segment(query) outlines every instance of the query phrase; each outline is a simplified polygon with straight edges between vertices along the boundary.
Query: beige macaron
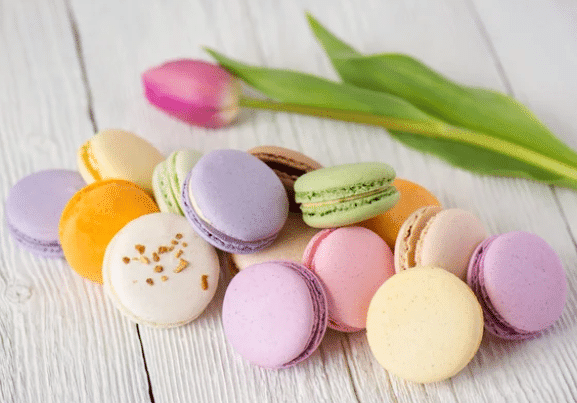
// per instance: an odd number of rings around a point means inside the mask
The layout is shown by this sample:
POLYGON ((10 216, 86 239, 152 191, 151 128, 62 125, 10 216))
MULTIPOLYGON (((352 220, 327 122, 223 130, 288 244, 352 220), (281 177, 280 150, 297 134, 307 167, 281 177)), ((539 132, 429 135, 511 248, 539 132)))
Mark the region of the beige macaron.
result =
POLYGON ((369 306, 367 318, 367 336, 370 349, 379 363, 388 371, 407 380, 420 383, 440 381, 455 375, 471 361, 480 345, 484 326, 482 309, 471 289, 454 275, 443 269, 429 267, 423 268, 419 267, 397 273, 385 282, 375 294, 369 306))

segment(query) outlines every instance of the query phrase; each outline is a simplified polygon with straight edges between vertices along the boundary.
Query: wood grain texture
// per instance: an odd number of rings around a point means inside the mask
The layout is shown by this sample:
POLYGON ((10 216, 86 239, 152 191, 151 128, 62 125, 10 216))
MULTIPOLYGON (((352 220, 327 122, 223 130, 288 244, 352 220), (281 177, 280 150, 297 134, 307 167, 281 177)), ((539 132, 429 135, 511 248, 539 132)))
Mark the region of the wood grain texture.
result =
POLYGON ((168 331, 140 327, 140 341, 135 326, 122 317, 104 297, 101 288, 78 278, 63 261, 45 261, 15 248, 3 225, 0 229, 0 401, 150 401, 148 380, 155 402, 276 402, 281 401, 422 402, 548 402, 577 401, 577 305, 576 192, 516 179, 483 177, 460 170, 394 142, 383 129, 279 113, 244 111, 238 124, 218 131, 194 128, 173 120, 145 103, 139 77, 146 68, 180 57, 207 58, 199 46, 211 46, 228 55, 254 64, 296 69, 336 79, 336 75, 306 26, 303 10, 309 10, 336 33, 364 52, 401 52, 415 56, 456 81, 509 92, 528 105, 562 139, 577 149, 577 129, 572 118, 577 105, 575 6, 566 0, 524 2, 425 0, 394 2, 341 0, 337 2, 192 0, 156 1, 72 1, 68 11, 65 3, 45 4, 41 0, 18 2, 0 0, 0 55, 0 110, 0 195, 4 200, 10 186, 23 176, 39 169, 74 166, 76 148, 98 128, 118 127, 139 133, 166 154, 179 147, 193 147, 205 152, 218 148, 247 149, 257 145, 272 144, 300 150, 325 165, 361 161, 385 161, 394 166, 399 176, 420 183, 436 194, 445 206, 468 209, 479 216, 492 234, 521 230, 534 232, 546 239, 561 256, 569 281, 568 304, 560 321, 536 340, 512 343, 485 336, 480 351, 463 371, 448 381, 419 386, 390 375, 372 358, 364 332, 347 335, 329 330, 320 347, 305 363, 279 372, 252 367, 233 352, 223 335, 220 313, 228 278, 222 253, 223 274, 216 296, 204 314, 190 325, 168 331))

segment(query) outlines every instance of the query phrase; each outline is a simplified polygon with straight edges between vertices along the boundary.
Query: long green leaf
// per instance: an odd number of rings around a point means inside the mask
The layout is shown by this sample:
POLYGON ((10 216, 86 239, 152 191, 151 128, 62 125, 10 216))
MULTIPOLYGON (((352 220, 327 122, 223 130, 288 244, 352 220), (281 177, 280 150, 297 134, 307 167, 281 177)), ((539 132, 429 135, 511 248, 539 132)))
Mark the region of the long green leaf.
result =
MULTIPOLYGON (((524 147, 573 167, 577 166, 577 154, 557 138, 523 105, 512 98, 494 91, 458 85, 444 77, 417 60, 405 55, 397 54, 385 54, 364 56, 335 36, 310 15, 307 15, 311 29, 324 48, 333 65, 345 83, 360 87, 395 95, 406 100, 428 114, 453 125, 489 135, 524 147)), ((569 186, 574 186, 558 175, 526 169, 518 164, 514 167, 484 154, 471 160, 459 158, 456 154, 458 150, 445 150, 443 144, 435 142, 420 143, 413 137, 402 136, 400 140, 414 147, 437 154, 456 165, 476 171, 502 175, 519 175, 551 183, 569 186)))
POLYGON ((223 67, 274 101, 243 99, 240 105, 250 107, 300 113, 342 120, 378 125, 387 128, 395 138, 417 149, 434 154, 456 165, 478 172, 500 175, 515 175, 577 188, 577 165, 563 162, 521 145, 484 133, 475 132, 451 125, 421 110, 405 100, 394 95, 335 82, 299 72, 250 66, 230 59, 210 49, 206 49, 223 67))

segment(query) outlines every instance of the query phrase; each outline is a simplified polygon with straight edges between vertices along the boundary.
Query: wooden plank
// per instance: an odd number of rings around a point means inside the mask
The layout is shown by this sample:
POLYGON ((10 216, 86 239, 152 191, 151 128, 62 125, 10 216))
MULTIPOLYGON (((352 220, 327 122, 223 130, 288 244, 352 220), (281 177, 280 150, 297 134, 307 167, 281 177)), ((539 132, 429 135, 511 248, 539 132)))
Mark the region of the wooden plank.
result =
MULTIPOLYGON (((120 401, 145 401, 148 397, 146 379, 139 342, 134 326, 119 318, 103 296, 102 288, 79 278, 63 260, 48 260, 37 258, 17 248, 2 224, 0 231, 0 401, 54 402, 109 401, 112 395, 120 401)), ((86 109, 86 100, 69 19, 63 2, 26 1, 19 2, 1 0, 0 5, 0 148, 0 199, 5 200, 9 189, 18 179, 37 170, 53 168, 75 168, 75 153, 83 138, 93 133, 86 109)), ((0 202, 0 215, 4 215, 4 205, 0 202)))

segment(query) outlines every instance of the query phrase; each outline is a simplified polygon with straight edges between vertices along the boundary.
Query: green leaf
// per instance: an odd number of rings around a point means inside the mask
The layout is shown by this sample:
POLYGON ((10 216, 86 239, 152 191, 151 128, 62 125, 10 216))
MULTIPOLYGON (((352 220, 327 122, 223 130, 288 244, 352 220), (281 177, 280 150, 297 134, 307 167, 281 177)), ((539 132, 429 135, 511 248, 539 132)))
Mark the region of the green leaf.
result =
POLYGON ((515 175, 577 188, 577 164, 564 162, 547 156, 540 152, 490 134, 472 131, 451 125, 423 111, 396 95, 361 88, 345 83, 339 83, 299 72, 251 66, 228 58, 210 49, 206 49, 223 67, 274 101, 243 98, 240 106, 298 113, 382 126, 388 129, 393 137, 414 148, 437 155, 453 164, 477 172, 498 175, 515 175))
MULTIPOLYGON (((333 65, 344 82, 353 85, 395 95, 406 100, 428 114, 453 125, 489 135, 523 147, 572 167, 577 167, 577 154, 557 138, 523 105, 512 98, 494 91, 464 86, 454 83, 417 60, 405 55, 397 54, 385 54, 364 56, 338 38, 325 28, 311 15, 307 14, 308 21, 315 35, 324 48, 333 65)), ((550 183, 575 187, 572 180, 568 181, 561 175, 534 169, 484 153, 477 154, 474 150, 463 148, 447 150, 448 144, 438 140, 420 142, 412 136, 398 136, 399 140, 416 148, 434 153, 455 165, 475 171, 498 175, 522 176, 550 183), (472 158, 461 158, 458 153, 472 158)))

